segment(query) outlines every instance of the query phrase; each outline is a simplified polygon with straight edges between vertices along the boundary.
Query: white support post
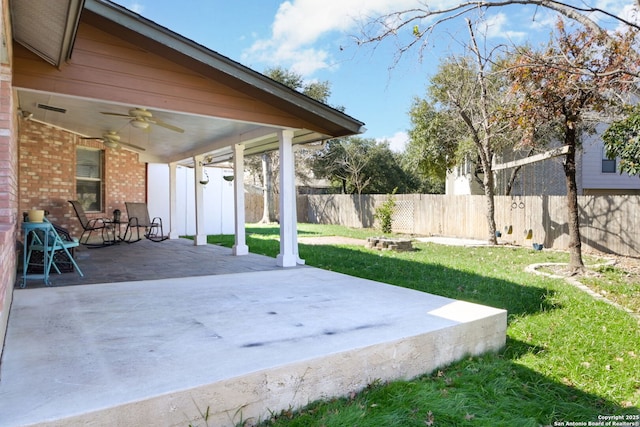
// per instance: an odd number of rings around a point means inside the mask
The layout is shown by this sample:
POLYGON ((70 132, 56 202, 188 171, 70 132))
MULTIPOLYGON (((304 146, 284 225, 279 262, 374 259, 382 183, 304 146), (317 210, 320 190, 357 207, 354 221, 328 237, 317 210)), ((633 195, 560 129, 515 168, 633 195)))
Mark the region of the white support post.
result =
POLYGON ((193 156, 194 166, 194 179, 195 197, 196 229, 196 234, 194 240, 194 245, 198 246, 207 244, 207 237, 205 229, 204 209, 203 184, 199 183, 204 179, 203 168, 203 156, 193 156))
POLYGON ((292 144, 293 136, 293 130, 282 130, 278 133, 279 139, 280 171, 280 201, 279 205, 280 233, 280 252, 277 257, 277 265, 281 267, 292 267, 305 262, 298 257, 296 201, 295 194, 295 168, 292 144))
POLYGON ((234 199, 235 221, 235 243, 232 249, 233 254, 237 256, 249 254, 249 249, 246 243, 245 218, 245 206, 244 183, 244 145, 236 144, 234 147, 234 154, 233 158, 234 166, 234 199))
POLYGON ((173 162, 169 164, 169 188, 170 210, 170 214, 169 223, 170 227, 169 238, 172 239, 179 239, 179 234, 177 230, 177 222, 176 224, 177 216, 177 163, 173 162))

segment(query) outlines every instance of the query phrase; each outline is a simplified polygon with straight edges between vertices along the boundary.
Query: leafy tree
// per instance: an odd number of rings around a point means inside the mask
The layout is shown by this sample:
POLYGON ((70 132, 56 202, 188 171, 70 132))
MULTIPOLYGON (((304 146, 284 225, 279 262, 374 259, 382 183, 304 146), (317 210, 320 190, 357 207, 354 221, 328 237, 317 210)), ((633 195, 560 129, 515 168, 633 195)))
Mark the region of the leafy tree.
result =
POLYGON ((631 175, 640 175, 640 105, 636 105, 633 109, 629 110, 628 115, 625 119, 616 121, 606 130, 602 136, 605 146, 608 158, 612 159, 620 157, 619 168, 621 172, 625 172, 631 175))
POLYGON ((264 74, 270 78, 287 86, 316 100, 323 103, 326 103, 331 93, 329 81, 319 81, 305 82, 301 74, 279 67, 273 67, 265 70, 264 74))
POLYGON ((447 171, 456 165, 459 154, 459 137, 462 133, 455 118, 451 117, 447 111, 437 111, 431 102, 425 99, 415 98, 409 113, 412 127, 409 131, 409 141, 405 150, 408 166, 428 178, 444 184, 447 171))
POLYGON ((524 47, 507 66, 507 71, 512 79, 514 92, 519 96, 518 108, 514 112, 512 123, 525 131, 525 141, 532 145, 536 144, 534 131, 543 123, 553 123, 561 134, 563 144, 570 147, 563 164, 567 193, 570 261, 569 266, 576 273, 584 268, 582 257, 577 193, 575 156, 580 144, 580 136, 587 123, 587 114, 595 112, 604 112, 620 104, 617 95, 633 89, 634 79, 625 71, 631 69, 629 50, 636 34, 630 33, 611 36, 585 29, 568 33, 562 21, 557 22, 557 43, 550 43, 546 50, 536 51, 524 47))
POLYGON ((412 111, 412 119, 414 126, 410 134, 411 138, 410 151, 423 155, 415 160, 423 165, 421 170, 442 176, 448 169, 469 157, 479 165, 477 176, 485 194, 488 231, 488 241, 496 245, 495 205, 494 200, 494 176, 491 168, 495 151, 506 145, 514 145, 513 133, 497 119, 508 104, 511 98, 504 92, 507 85, 503 75, 494 72, 492 63, 498 60, 490 58, 494 54, 483 54, 476 40, 473 24, 467 21, 471 42, 469 46, 470 54, 466 56, 450 56, 440 63, 438 71, 431 79, 428 94, 433 103, 441 108, 437 111, 428 102, 417 103, 412 111))
POLYGON ((328 141, 323 149, 316 152, 310 164, 315 175, 329 179, 343 194, 352 194, 375 193, 379 194, 390 193, 396 188, 403 193, 413 191, 419 187, 415 178, 401 167, 401 156, 391 151, 387 142, 380 142, 370 138, 349 137, 328 141))

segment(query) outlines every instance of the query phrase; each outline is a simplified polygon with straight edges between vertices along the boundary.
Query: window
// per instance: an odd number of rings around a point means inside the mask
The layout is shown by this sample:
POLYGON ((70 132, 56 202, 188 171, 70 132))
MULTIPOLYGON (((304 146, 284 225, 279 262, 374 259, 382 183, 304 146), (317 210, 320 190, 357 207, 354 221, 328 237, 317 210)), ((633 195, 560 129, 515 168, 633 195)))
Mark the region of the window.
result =
POLYGON ((85 211, 102 211, 103 201, 103 193, 102 189, 103 177, 103 152, 100 150, 96 150, 78 147, 76 151, 76 189, 77 199, 82 205, 85 211))
POLYGON ((602 160, 602 168, 601 166, 602 173, 615 173, 616 171, 616 159, 608 159, 606 155, 606 150, 603 149, 602 160))

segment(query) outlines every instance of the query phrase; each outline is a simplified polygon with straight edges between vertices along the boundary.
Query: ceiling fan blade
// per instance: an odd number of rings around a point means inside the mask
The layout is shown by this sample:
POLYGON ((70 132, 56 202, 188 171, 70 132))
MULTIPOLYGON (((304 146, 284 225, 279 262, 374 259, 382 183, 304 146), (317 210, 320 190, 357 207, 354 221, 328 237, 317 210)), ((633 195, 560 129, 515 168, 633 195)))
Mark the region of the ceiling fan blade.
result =
POLYGON ((131 118, 132 117, 128 114, 113 113, 109 112, 101 112, 101 114, 106 115, 121 117, 127 118, 131 118))
POLYGON ((119 141, 118 144, 130 147, 140 151, 146 151, 146 149, 142 147, 132 144, 125 142, 119 141))
POLYGON ((184 133, 184 129, 178 127, 167 123, 157 119, 150 119, 146 121, 168 129, 176 132, 183 133, 184 133))
POLYGON ((81 137, 82 140, 98 140, 102 141, 103 139, 103 137, 81 137))

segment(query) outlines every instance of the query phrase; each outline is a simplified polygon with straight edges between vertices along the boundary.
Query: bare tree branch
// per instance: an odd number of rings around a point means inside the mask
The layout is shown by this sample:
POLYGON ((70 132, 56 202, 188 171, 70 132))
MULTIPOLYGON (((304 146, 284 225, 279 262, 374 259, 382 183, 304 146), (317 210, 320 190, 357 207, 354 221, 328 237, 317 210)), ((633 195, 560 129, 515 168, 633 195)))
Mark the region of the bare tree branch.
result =
MULTIPOLYGON (((377 44, 410 29, 414 37, 409 41, 399 46, 394 59, 396 65, 404 54, 415 47, 419 46, 419 53, 420 59, 428 45, 429 37, 438 27, 447 22, 469 14, 512 5, 531 5, 554 11, 605 37, 610 37, 609 33, 593 19, 589 15, 600 14, 616 21, 634 31, 640 31, 640 24, 601 8, 582 5, 573 5, 566 1, 550 0, 504 0, 500 1, 465 1, 448 8, 432 9, 427 2, 420 2, 424 7, 411 8, 382 15, 368 22, 362 32, 362 36, 356 39, 358 45, 371 44, 377 44), (425 22, 431 22, 425 26, 425 22)), ((630 54, 640 58, 640 51, 634 47, 630 54)), ((635 0, 636 6, 640 14, 640 0, 635 0)))

